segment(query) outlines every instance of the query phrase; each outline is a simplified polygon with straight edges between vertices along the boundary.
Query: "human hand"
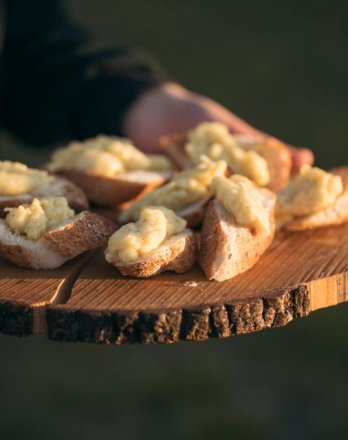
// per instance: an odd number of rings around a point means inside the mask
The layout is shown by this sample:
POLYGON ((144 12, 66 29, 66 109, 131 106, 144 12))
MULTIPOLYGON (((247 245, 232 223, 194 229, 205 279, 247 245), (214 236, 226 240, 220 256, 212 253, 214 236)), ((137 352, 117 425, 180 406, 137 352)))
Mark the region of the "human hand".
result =
MULTIPOLYGON (((246 134, 256 136, 265 136, 265 134, 255 128, 216 102, 206 97, 194 93, 175 83, 168 82, 143 93, 128 110, 124 122, 124 129, 126 136, 133 140, 139 148, 148 153, 160 153, 159 140, 162 135, 177 132, 184 132, 205 121, 218 121, 227 125, 231 132, 237 134, 246 134)), ((289 146, 292 154, 293 168, 297 169, 303 164, 313 164, 313 153, 307 149, 289 146)))

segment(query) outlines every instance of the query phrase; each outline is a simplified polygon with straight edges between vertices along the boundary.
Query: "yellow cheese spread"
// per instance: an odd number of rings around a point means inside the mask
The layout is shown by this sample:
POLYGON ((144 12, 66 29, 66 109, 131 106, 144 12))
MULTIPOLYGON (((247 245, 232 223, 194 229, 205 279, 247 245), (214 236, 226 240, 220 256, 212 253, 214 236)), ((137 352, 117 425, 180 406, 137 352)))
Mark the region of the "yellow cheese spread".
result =
POLYGON ((291 220, 296 217, 300 217, 318 212, 334 204, 334 203, 343 191, 343 185, 342 178, 327 172, 319 168, 306 165, 301 167, 298 175, 293 179, 289 183, 283 190, 279 192, 276 205, 276 216, 283 224, 291 220))
POLYGON ((155 205, 164 206, 175 211, 178 211, 197 201, 202 199, 210 194, 210 185, 213 178, 217 176, 224 176, 227 166, 226 162, 220 161, 215 162, 203 156, 201 163, 194 168, 179 173, 168 183, 147 194, 144 198, 130 206, 128 209, 121 213, 120 220, 124 223, 129 221, 138 219, 140 211, 144 206, 155 205))
POLYGON ((165 157, 160 155, 151 155, 147 156, 135 147, 129 140, 121 138, 100 135, 96 137, 82 142, 73 142, 66 147, 57 150, 53 155, 48 168, 52 171, 65 171, 72 170, 85 172, 101 176, 110 177, 130 171, 137 170, 156 170, 158 171, 169 170, 171 167, 170 161, 165 157))
POLYGON ((156 249, 168 238, 183 231, 186 226, 186 221, 176 215, 173 211, 163 207, 152 206, 141 210, 139 220, 135 223, 130 223, 123 226, 110 237, 105 255, 108 262, 121 262, 128 263, 138 259, 148 254, 156 249))
POLYGON ((240 174, 247 177, 259 186, 264 186, 268 184, 270 180, 268 165, 265 159, 259 155, 256 151, 242 149, 237 143, 234 138, 229 132, 227 127, 223 124, 217 122, 211 123, 206 122, 199 125, 189 133, 188 141, 185 147, 186 152, 190 158, 194 163, 198 163, 202 155, 206 155, 213 160, 225 160, 233 173, 240 174))
POLYGON ((6 161, 0 161, 0 195, 5 196, 14 196, 27 193, 30 193, 49 184, 52 178, 47 172, 29 168, 24 164, 16 162, 6 161))
POLYGON ((270 233, 270 221, 269 214, 263 203, 262 190, 254 185, 248 178, 240 175, 234 175, 229 178, 223 177, 217 177, 213 179, 211 187, 212 192, 221 203, 228 213, 233 215, 236 221, 239 225, 254 229, 259 232, 270 233))
POLYGON ((25 235, 29 240, 37 240, 49 229, 75 216, 75 211, 69 208, 67 201, 64 197, 55 197, 53 198, 48 198, 36 199, 35 197, 30 205, 21 205, 15 208, 4 208, 8 213, 5 219, 5 221, 11 230, 17 233, 25 235))

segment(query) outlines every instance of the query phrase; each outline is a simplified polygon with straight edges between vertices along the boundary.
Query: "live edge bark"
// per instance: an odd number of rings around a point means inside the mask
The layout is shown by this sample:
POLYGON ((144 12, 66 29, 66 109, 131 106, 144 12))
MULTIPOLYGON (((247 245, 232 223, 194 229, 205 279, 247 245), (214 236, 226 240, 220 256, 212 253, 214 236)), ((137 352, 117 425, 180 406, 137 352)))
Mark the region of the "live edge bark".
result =
POLYGON ((267 328, 284 326, 294 318, 308 316, 310 308, 308 289, 304 284, 290 290, 285 290, 273 298, 262 298, 241 303, 206 306, 177 310, 160 310, 149 313, 139 312, 106 311, 69 309, 63 306, 48 307, 47 311, 48 337, 53 340, 91 342, 109 344, 121 344, 138 342, 144 344, 163 343, 167 344, 177 342, 181 340, 198 341, 205 340, 211 337, 222 338, 254 332, 267 328))
POLYGON ((33 310, 31 306, 14 301, 0 300, 0 333, 17 336, 28 336, 32 334, 33 324, 33 310))

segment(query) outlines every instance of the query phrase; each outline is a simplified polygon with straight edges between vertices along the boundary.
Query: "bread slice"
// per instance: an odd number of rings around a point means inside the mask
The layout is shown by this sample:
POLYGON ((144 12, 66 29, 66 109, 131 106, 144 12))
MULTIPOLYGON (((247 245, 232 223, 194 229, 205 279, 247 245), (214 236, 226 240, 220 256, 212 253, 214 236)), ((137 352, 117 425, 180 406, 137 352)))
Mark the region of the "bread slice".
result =
POLYGON ((118 262, 113 264, 122 275, 140 278, 145 278, 153 276, 165 271, 173 271, 177 273, 183 273, 189 271, 193 266, 196 260, 197 250, 196 239, 193 232, 186 228, 184 231, 168 239, 157 249, 145 256, 129 263, 118 262))
POLYGON ((201 225, 203 221, 204 217, 208 204, 211 199, 211 196, 208 196, 196 202, 195 202, 180 210, 175 212, 177 216, 184 218, 187 222, 187 228, 193 228, 201 225))
MULTIPOLYGON (((267 161, 270 174, 270 181, 267 187, 276 193, 288 183, 290 176, 292 164, 291 153, 288 147, 280 141, 271 137, 256 137, 248 135, 235 134, 234 137, 239 145, 245 149, 254 150, 267 161)), ((163 136, 160 140, 161 148, 180 169, 186 169, 192 167, 192 163, 185 151, 185 145, 187 141, 186 134, 175 133, 171 135, 163 136)))
POLYGON ((263 193, 263 202, 269 213, 271 228, 271 233, 269 234, 254 231, 249 228, 241 226, 237 224, 233 215, 227 212, 219 201, 214 199, 210 202, 204 219, 201 235, 200 252, 200 264, 206 275, 209 280, 223 281, 231 278, 251 268, 271 244, 274 236, 275 228, 274 215, 275 195, 267 189, 260 189, 263 193))
POLYGON ((192 167, 192 163, 185 151, 185 146, 187 141, 187 137, 185 133, 176 132, 171 134, 162 136, 159 141, 160 146, 163 151, 180 170, 184 170, 192 167))
POLYGON ((157 187, 165 183, 170 178, 172 173, 168 171, 163 172, 138 170, 140 171, 130 171, 114 178, 94 175, 78 171, 69 171, 59 172, 60 175, 73 182, 83 189, 90 201, 101 206, 116 206, 140 198, 157 187))
POLYGON ((288 231, 301 231, 331 226, 338 225, 348 222, 348 166, 344 167, 338 167, 330 170, 329 172, 341 176, 343 181, 343 193, 341 194, 333 205, 323 210, 313 214, 299 217, 286 224, 283 228, 288 231))
POLYGON ((244 149, 254 150, 265 159, 268 165, 270 176, 270 181, 267 188, 274 192, 277 192, 287 185, 290 177, 292 165, 292 161, 290 149, 283 143, 275 138, 270 137, 258 138, 251 135, 233 135, 238 144, 244 149))
POLYGON ((21 235, 13 233, 3 219, 0 219, 0 254, 18 266, 34 269, 53 269, 58 267, 68 260, 73 258, 88 250, 95 249, 106 243, 109 237, 115 231, 115 225, 111 221, 89 212, 85 211, 60 225, 49 230, 37 241, 32 241, 21 235))
MULTIPOLYGON (((175 212, 176 215, 186 220, 188 228, 192 228, 200 226, 202 224, 207 206, 212 196, 210 195, 190 204, 186 207, 175 212)), ((120 210, 112 213, 111 214, 107 213, 106 216, 110 218, 115 219, 119 224, 124 224, 129 220, 125 221, 121 213, 128 208, 132 204, 127 204, 123 206, 119 206, 120 210)), ((98 210, 99 213, 103 211, 98 210)))
POLYGON ((73 183, 61 177, 54 176, 48 185, 36 190, 30 194, 22 194, 15 196, 0 196, 0 217, 5 217, 4 207, 16 207, 22 204, 30 204, 34 198, 53 197, 66 197, 69 206, 77 212, 80 212, 89 209, 89 205, 88 200, 84 192, 77 186, 73 183))
POLYGON ((37 198, 50 197, 65 197, 67 200, 69 206, 77 212, 85 211, 89 209, 89 203, 86 195, 82 189, 78 186, 72 182, 62 177, 55 176, 49 185, 33 192, 33 196, 37 198))

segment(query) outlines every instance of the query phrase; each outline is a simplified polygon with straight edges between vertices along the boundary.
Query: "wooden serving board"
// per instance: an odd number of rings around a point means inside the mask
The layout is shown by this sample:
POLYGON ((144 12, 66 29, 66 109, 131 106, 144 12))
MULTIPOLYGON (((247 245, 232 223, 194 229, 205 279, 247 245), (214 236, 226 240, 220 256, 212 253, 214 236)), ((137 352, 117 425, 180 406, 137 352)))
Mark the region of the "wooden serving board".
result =
POLYGON ((181 340, 202 340, 212 337, 222 338, 287 325, 293 318, 306 316, 312 311, 337 304, 348 300, 348 224, 338 227, 278 236, 272 247, 252 269, 231 280, 220 283, 206 281, 203 274, 198 267, 186 274, 165 273, 151 279, 139 280, 122 277, 112 266, 106 264, 101 251, 75 260, 54 271, 31 271, 17 268, 0 260, 1 275, 0 284, 0 331, 9 334, 24 335, 46 332, 49 338, 60 341, 79 341, 103 343, 172 343, 181 340))

